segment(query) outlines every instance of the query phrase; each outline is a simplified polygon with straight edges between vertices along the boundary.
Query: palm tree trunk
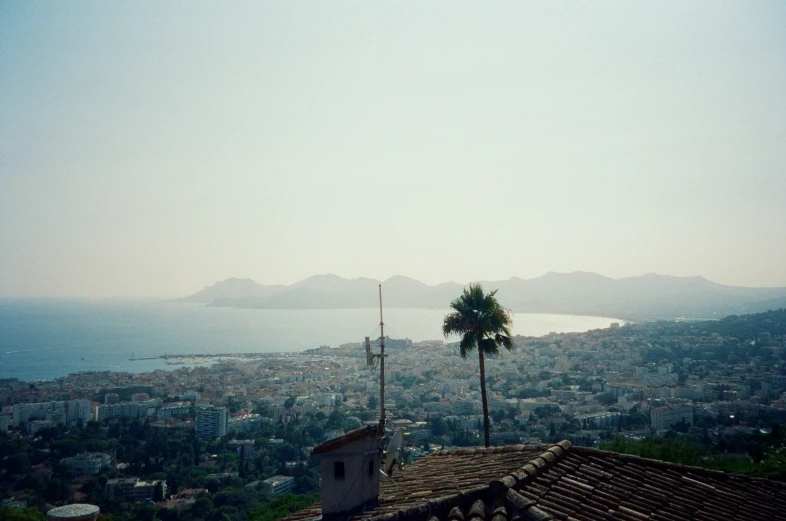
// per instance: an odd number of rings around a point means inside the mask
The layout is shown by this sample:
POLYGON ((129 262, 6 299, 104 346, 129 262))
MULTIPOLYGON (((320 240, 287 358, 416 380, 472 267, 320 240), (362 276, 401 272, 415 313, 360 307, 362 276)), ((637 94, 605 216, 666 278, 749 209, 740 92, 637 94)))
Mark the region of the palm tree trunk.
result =
POLYGON ((479 360, 480 374, 480 379, 482 402, 484 421, 484 429, 485 447, 490 447, 490 435, 489 418, 487 398, 485 376, 484 354, 479 342, 478 345, 479 360))

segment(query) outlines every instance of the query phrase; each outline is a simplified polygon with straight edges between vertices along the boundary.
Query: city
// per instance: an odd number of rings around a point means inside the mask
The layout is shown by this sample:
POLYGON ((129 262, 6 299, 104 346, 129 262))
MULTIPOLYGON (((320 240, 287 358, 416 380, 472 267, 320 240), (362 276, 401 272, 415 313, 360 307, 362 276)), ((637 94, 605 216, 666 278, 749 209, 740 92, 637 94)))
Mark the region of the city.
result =
MULTIPOLYGON (((313 503, 319 488, 318 460, 309 456, 314 446, 354 428, 375 424, 379 416, 379 372, 368 366, 362 342, 335 347, 322 346, 301 353, 246 355, 225 358, 216 364, 147 373, 82 372, 51 381, 0 381, 2 445, 1 489, 5 505, 37 506, 86 501, 100 505, 105 513, 148 508, 166 520, 167 512, 192 511, 218 512, 220 506, 246 505, 240 518, 254 519, 252 506, 285 497, 305 498, 298 508, 313 503)), ((552 334, 540 338, 516 337, 514 351, 486 361, 492 445, 538 445, 566 440, 576 446, 596 447, 780 480, 786 478, 782 427, 786 420, 786 310, 732 317, 717 321, 626 324, 584 333, 552 334)), ((404 428, 406 464, 444 448, 482 445, 482 412, 476 363, 461 358, 456 344, 387 339, 386 401, 390 429, 404 428)))

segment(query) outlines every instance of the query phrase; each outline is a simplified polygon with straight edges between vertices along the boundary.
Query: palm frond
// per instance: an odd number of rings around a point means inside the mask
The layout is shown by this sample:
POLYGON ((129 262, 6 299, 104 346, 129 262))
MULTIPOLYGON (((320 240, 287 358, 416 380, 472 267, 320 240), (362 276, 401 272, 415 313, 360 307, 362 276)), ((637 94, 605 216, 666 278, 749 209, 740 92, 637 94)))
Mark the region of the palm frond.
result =
POLYGON ((442 329, 443 333, 446 338, 452 334, 462 334, 472 330, 471 324, 466 317, 457 312, 445 316, 442 329))
POLYGON ((480 343, 485 354, 494 356, 498 356, 500 353, 498 345, 493 338, 483 338, 480 343))
POLYGON ((467 358, 467 354, 473 350, 476 346, 478 342, 475 333, 471 331, 465 333, 461 340, 459 345, 460 351, 460 355, 465 359, 467 358))
POLYGON ((494 340, 496 344, 504 346, 508 351, 512 351, 514 347, 513 341, 509 334, 504 334, 498 333, 494 335, 494 340))

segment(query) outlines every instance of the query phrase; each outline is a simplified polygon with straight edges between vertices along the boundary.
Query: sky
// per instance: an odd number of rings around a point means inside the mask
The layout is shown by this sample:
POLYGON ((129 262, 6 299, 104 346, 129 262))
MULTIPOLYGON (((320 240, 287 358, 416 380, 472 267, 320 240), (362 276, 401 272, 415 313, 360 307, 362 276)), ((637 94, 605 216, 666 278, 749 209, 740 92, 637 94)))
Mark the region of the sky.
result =
POLYGON ((705 277, 721 284, 786 287, 786 3, 781 1, 721 2, 636 2, 96 2, 0 1, 0 297, 180 297, 229 277, 249 277, 263 284, 292 283, 321 272, 383 280, 399 273, 430 284, 537 277, 547 272, 591 271, 616 278, 650 273, 705 277))

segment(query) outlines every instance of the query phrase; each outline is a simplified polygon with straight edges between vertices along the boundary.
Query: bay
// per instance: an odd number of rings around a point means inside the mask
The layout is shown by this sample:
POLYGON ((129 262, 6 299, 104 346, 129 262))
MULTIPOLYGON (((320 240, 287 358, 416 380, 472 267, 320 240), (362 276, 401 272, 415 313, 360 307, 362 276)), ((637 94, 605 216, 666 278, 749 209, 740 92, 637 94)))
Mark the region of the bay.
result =
MULTIPOLYGON (((164 355, 294 352, 325 345, 336 346, 379 336, 379 309, 335 309, 303 310, 214 308, 205 305, 137 300, 37 300, 1 299, 0 304, 0 378, 17 378, 25 381, 52 379, 81 371, 115 371, 138 372, 178 368, 161 359, 130 361, 130 357, 153 357, 164 355)), ((442 339, 441 324, 449 309, 392 309, 384 309, 385 334, 392 338, 407 338, 417 341, 442 339)), ((513 333, 538 337, 553 332, 577 332, 606 327, 612 322, 623 322, 613 318, 544 314, 515 313, 513 333)))

